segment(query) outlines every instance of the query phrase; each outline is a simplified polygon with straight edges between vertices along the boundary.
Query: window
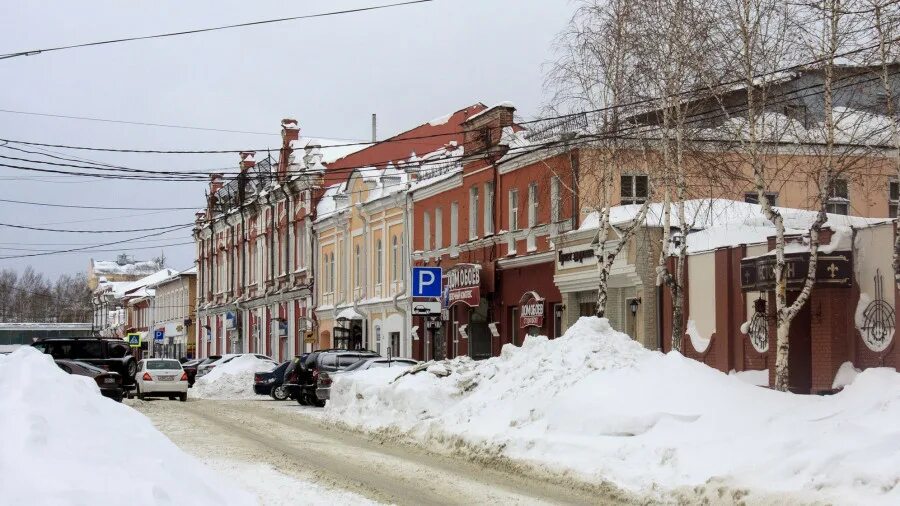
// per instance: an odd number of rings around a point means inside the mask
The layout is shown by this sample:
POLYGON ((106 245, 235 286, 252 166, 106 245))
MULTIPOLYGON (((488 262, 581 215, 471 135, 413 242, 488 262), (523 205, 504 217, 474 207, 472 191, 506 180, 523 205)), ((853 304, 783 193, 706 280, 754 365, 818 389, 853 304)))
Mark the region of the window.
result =
POLYGON ((355 248, 354 267, 354 273, 355 287, 358 288, 361 286, 361 257, 360 246, 356 244, 355 248))
POLYGON ((640 204, 646 201, 648 194, 648 177, 645 175, 624 175, 620 177, 621 185, 621 205, 640 204))
MULTIPOLYGON (((744 201, 747 203, 756 204, 760 204, 757 192, 748 192, 744 194, 744 201)), ((778 205, 778 192, 764 192, 770 205, 774 206, 778 205)))
POLYGON ((560 180, 558 176, 552 176, 551 179, 550 195, 551 211, 551 223, 557 223, 560 219, 560 197, 559 193, 560 187, 560 180))
POLYGON ((483 212, 484 228, 484 234, 489 235, 494 233, 493 213, 494 197, 494 186, 493 182, 487 182, 485 185, 484 208, 483 212))
POLYGON ((509 220, 508 227, 509 231, 515 231, 519 229, 518 222, 518 189, 510 189, 509 192, 509 220))
POLYGON ((835 179, 833 183, 828 201, 826 203, 826 212, 836 214, 849 215, 849 202, 848 182, 844 179, 835 179))
POLYGON ((429 212, 423 212, 423 250, 427 251, 431 250, 431 221, 429 212))
POLYGON ((399 268, 398 264, 399 256, 399 252, 398 239, 396 235, 392 237, 392 280, 396 282, 399 278, 399 268))
POLYGON ((479 200, 479 192, 477 187, 474 186, 470 188, 469 203, 469 237, 471 241, 478 238, 478 222, 479 200))
POLYGON ((434 212, 435 226, 434 236, 435 240, 434 247, 436 249, 441 249, 443 246, 443 233, 442 229, 443 225, 442 220, 442 208, 436 208, 434 212))
POLYGON ((383 249, 382 240, 379 238, 376 242, 376 262, 375 277, 375 281, 378 285, 382 284, 383 278, 383 270, 384 266, 383 259, 383 249))
POLYGON ((898 207, 900 207, 900 181, 889 181, 889 217, 894 218, 898 218, 898 207))
POLYGON ((450 246, 454 247, 458 245, 458 202, 453 201, 451 204, 450 229, 450 246))
POLYGON ((329 274, 329 280, 328 278, 329 286, 329 291, 334 293, 336 283, 335 260, 334 251, 329 256, 329 268, 328 266, 329 274))
POLYGON ((807 109, 805 105, 791 104, 783 106, 783 114, 789 119, 799 122, 804 128, 808 128, 808 122, 807 109))
POLYGON ((537 192, 538 194, 538 187, 536 182, 532 182, 529 186, 528 196, 529 200, 528 205, 528 227, 532 228, 537 225, 538 211, 537 207, 538 203, 537 192))

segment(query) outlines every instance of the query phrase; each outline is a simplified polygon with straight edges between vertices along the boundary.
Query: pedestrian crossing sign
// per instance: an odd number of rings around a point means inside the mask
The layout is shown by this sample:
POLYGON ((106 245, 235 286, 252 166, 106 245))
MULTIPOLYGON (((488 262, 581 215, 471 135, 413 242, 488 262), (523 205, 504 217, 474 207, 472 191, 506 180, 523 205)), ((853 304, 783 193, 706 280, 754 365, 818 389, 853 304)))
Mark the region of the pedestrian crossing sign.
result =
POLYGON ((130 347, 135 348, 139 348, 141 345, 141 335, 138 333, 129 333, 126 337, 130 347))

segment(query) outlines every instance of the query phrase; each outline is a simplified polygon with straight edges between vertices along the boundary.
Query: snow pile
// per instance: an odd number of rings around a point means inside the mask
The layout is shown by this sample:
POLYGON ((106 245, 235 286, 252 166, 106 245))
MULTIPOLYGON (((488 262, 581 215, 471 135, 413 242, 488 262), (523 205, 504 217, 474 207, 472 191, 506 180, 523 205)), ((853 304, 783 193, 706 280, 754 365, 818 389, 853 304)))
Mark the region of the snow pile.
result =
POLYGON ((762 370, 749 370, 739 371, 731 370, 728 374, 749 384, 767 387, 769 384, 769 369, 764 369, 762 370))
POLYGON ((210 399, 252 399, 257 397, 253 390, 255 372, 270 372, 277 366, 270 361, 260 359, 251 354, 239 356, 224 364, 218 365, 205 375, 197 379, 191 391, 196 397, 210 399))
POLYGON ((256 504, 253 497, 223 480, 192 457, 184 453, 156 429, 148 419, 133 409, 100 396, 96 383, 85 377, 68 375, 58 368, 50 357, 27 346, 10 355, 0 357, 0 433, 5 435, 0 448, 0 488, 3 504, 110 504, 165 505, 196 504, 247 505, 256 504))
POLYGON ((505 345, 500 357, 478 362, 463 360, 443 362, 447 377, 423 372, 398 376, 392 370, 376 369, 336 378, 324 416, 362 429, 407 435, 415 440, 441 448, 452 448, 461 441, 472 451, 516 459, 554 471, 570 472, 591 480, 609 480, 626 489, 663 496, 672 490, 706 492, 722 486, 764 494, 789 494, 814 500, 860 503, 900 503, 900 376, 893 369, 868 369, 840 393, 827 397, 787 394, 755 386, 676 353, 665 354, 646 350, 627 336, 611 329, 606 319, 582 318, 562 338, 528 337, 521 348, 505 345))
POLYGON ((833 381, 832 388, 837 389, 844 388, 853 383, 861 371, 855 368, 851 362, 844 362, 839 368, 833 381))

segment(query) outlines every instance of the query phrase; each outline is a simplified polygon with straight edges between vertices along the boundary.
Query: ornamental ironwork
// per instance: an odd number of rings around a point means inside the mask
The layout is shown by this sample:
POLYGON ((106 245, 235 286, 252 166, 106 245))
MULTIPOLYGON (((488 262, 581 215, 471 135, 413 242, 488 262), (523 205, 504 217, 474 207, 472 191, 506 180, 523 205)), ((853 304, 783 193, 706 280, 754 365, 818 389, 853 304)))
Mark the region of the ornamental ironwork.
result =
POLYGON ((895 309, 884 299, 883 288, 883 281, 880 270, 876 270, 875 280, 875 299, 870 302, 862 314, 862 324, 860 331, 864 342, 869 349, 876 352, 884 351, 891 343, 895 328, 895 309))
POLYGON ((752 345, 757 352, 764 353, 768 351, 769 343, 769 328, 766 307, 766 300, 760 297, 754 303, 754 313, 750 321, 748 332, 748 336, 752 345))

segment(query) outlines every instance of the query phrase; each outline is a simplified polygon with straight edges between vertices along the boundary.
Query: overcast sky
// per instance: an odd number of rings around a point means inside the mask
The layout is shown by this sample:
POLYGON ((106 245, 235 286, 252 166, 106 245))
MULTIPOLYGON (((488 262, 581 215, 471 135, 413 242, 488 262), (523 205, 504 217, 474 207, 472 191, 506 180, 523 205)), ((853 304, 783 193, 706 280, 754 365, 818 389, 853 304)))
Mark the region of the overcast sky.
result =
MULTIPOLYGON (((303 136, 366 140, 370 135, 370 115, 377 112, 380 138, 479 101, 489 104, 510 100, 525 117, 538 115, 543 97, 542 65, 551 57, 552 38, 562 29, 574 8, 567 0, 437 0, 432 3, 376 11, 185 36, 55 52, 0 61, 0 109, 271 133, 265 136, 114 124, 23 115, 0 112, 0 138, 57 144, 146 149, 233 149, 278 147, 281 118, 298 118, 303 136)), ((0 53, 391 3, 387 0, 345 0, 289 2, 156 1, 152 2, 32 0, 6 3, 0 23, 0 53)), ((147 183, 45 175, 0 166, 0 199, 123 207, 203 207, 205 185, 197 183, 147 183)), ((0 202, 0 222, 60 229, 127 230, 192 222, 193 211, 121 211, 48 208, 0 202)), ((90 259, 114 259, 119 251, 150 259, 164 250, 170 267, 181 270, 193 264, 192 246, 162 246, 190 241, 188 229, 97 252, 85 252, 0 260, 0 266, 21 269, 30 264, 49 276, 86 270, 90 259)), ((109 242, 151 233, 86 234, 22 231, 0 226, 0 256, 35 253, 24 249, 61 249, 109 242)), ((148 169, 206 170, 236 164, 237 155, 125 155, 52 149, 56 154, 148 169)), ((0 156, 41 158, 0 147, 0 156)), ((2 158, 0 163, 35 166, 2 158)))

